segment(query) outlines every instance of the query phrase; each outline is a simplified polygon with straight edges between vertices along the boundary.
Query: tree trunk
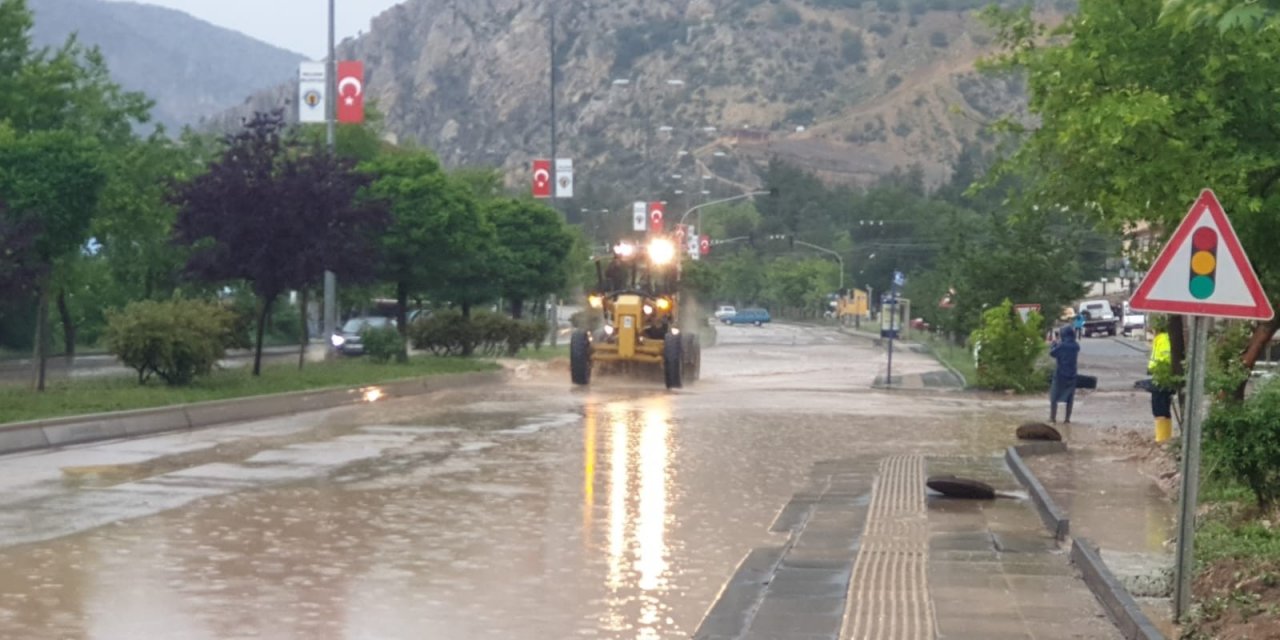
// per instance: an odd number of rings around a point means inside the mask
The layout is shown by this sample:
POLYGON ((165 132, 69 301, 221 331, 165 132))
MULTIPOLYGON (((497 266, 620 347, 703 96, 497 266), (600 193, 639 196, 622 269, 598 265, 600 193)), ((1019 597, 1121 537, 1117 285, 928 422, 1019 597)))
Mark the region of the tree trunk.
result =
POLYGON ((48 308, 49 304, 48 284, 41 284, 37 298, 36 323, 33 359, 33 386, 36 391, 41 392, 45 390, 47 373, 47 361, 49 346, 48 308))
POLYGON ((300 342, 298 366, 299 370, 303 369, 306 351, 309 347, 310 338, 309 329, 309 289, 303 288, 300 295, 301 322, 300 331, 301 338, 300 342))
POLYGON ((407 283, 403 282, 396 282, 397 318, 397 323, 401 342, 400 349, 397 355, 397 362, 408 362, 408 357, 407 344, 409 332, 407 308, 409 295, 407 283))
POLYGON ((513 297, 511 300, 511 312, 514 319, 519 320, 523 318, 524 310, 524 297, 513 297))
POLYGON ((1168 332, 1170 340, 1170 350, 1172 369, 1174 375, 1180 376, 1185 374, 1184 365, 1186 350, 1185 317, 1181 315, 1169 315, 1168 332))
POLYGON ((254 362, 253 374, 255 377, 260 376, 264 334, 274 297, 262 299, 256 330, 256 338, 254 362))
POLYGON ((461 305, 461 312, 464 319, 471 320, 471 302, 463 302, 461 305))
POLYGON ((59 313, 64 335, 64 353, 68 370, 72 367, 75 355, 76 341, 76 328, 67 304, 65 291, 60 290, 56 298, 56 302, 59 313))
MULTIPOLYGON (((1274 318, 1256 326, 1241 357, 1245 370, 1251 372, 1264 351, 1280 327, 1280 323, 1274 318)), ((1243 402, 1248 381, 1248 377, 1234 390, 1234 396, 1236 400, 1243 402)))

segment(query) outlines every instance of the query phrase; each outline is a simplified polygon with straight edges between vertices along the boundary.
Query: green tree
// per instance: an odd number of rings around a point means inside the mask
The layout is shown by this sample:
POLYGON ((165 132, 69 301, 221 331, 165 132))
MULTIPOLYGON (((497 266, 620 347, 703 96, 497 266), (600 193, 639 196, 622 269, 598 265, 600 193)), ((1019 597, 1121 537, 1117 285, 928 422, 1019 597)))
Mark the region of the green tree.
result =
MULTIPOLYGON (((1146 224, 1162 236, 1169 234, 1202 188, 1212 187, 1218 194, 1274 303, 1280 299, 1280 229, 1274 222, 1280 199, 1280 128, 1274 126, 1274 105, 1280 102, 1280 87, 1273 81, 1280 71, 1280 30, 1219 29, 1217 25, 1161 19, 1161 0, 1108 1, 1081 0, 1078 13, 1054 31, 1035 23, 1027 10, 1016 12, 986 11, 1006 50, 989 66, 1026 73, 1031 111, 1041 125, 1033 131, 1012 130, 1025 135, 1019 151, 1000 165, 994 176, 1016 174, 1026 181, 1028 199, 1088 213, 1108 229, 1123 230, 1146 224)), ((1241 360, 1249 369, 1280 326, 1278 320, 1258 324, 1241 360)), ((1171 324, 1175 362, 1182 360, 1181 323, 1177 316, 1171 324)))
POLYGON ((67 265, 88 239, 92 214, 105 181, 105 175, 99 164, 101 149, 97 142, 68 131, 40 131, 18 136, 10 128, 0 131, 0 201, 6 203, 5 214, 16 224, 37 224, 40 231, 33 244, 33 254, 44 275, 33 286, 37 300, 34 385, 37 390, 44 390, 46 363, 49 345, 48 326, 49 305, 54 283, 65 276, 67 265))
POLYGON ((569 278, 567 262, 575 243, 575 237, 566 229, 561 215, 556 211, 540 203, 526 199, 499 199, 488 202, 485 211, 486 218, 495 226, 499 248, 496 267, 503 298, 510 302, 512 317, 522 319, 525 300, 538 300, 563 290, 569 278))

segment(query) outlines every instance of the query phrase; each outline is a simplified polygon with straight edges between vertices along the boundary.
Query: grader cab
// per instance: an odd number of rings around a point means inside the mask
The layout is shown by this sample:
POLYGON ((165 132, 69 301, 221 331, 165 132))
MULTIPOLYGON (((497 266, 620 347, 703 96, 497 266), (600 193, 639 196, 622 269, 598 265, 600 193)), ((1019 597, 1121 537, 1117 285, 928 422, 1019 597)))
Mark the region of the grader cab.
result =
POLYGON ((613 256, 606 270, 601 262, 597 262, 598 285, 588 295, 588 307, 603 316, 603 325, 597 330, 578 329, 572 336, 570 343, 570 364, 572 382, 577 385, 588 385, 594 369, 613 368, 627 370, 660 368, 667 388, 678 388, 699 378, 701 357, 696 330, 682 331, 680 325, 678 250, 671 240, 657 236, 645 244, 623 242, 613 247, 613 256))

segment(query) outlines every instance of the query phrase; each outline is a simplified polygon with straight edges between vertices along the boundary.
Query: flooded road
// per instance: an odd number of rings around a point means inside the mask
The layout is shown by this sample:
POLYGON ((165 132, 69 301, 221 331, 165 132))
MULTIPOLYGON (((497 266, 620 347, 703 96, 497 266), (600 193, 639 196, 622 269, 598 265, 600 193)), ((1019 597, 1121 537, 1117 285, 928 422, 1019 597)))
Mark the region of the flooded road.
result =
MULTIPOLYGON (((442 638, 677 638, 691 635, 748 549, 781 541, 768 526, 817 462, 836 458, 875 461, 889 455, 993 456, 1009 443, 1009 422, 995 419, 989 402, 978 395, 871 391, 871 384, 884 365, 884 353, 864 341, 815 327, 722 328, 719 346, 705 351, 702 382, 670 394, 653 383, 604 378, 589 390, 571 390, 566 370, 541 371, 511 383, 204 431, 3 458, 0 495, 0 638, 267 638, 271 639, 442 638)), ((939 366, 923 356, 899 351, 894 372, 931 371, 939 366)))

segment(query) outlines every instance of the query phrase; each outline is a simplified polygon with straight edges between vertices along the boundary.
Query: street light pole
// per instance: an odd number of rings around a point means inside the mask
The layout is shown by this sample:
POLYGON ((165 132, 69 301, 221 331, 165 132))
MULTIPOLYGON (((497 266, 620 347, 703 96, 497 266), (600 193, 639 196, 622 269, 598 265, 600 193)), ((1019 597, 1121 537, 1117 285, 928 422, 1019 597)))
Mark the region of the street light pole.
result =
MULTIPOLYGON (((335 13, 335 0, 328 0, 328 56, 326 76, 326 107, 327 143, 330 154, 336 153, 336 133, 335 128, 337 91, 336 86, 337 64, 336 60, 335 13)), ((336 274, 326 269, 323 280, 324 295, 323 328, 326 342, 337 330, 336 274)), ((304 308, 303 313, 307 313, 304 308)))
POLYGON ((706 207, 727 203, 749 198, 766 195, 770 195, 771 191, 754 191, 727 198, 704 203, 695 206, 687 210, 680 219, 679 223, 684 224, 688 216, 694 212, 706 207))

